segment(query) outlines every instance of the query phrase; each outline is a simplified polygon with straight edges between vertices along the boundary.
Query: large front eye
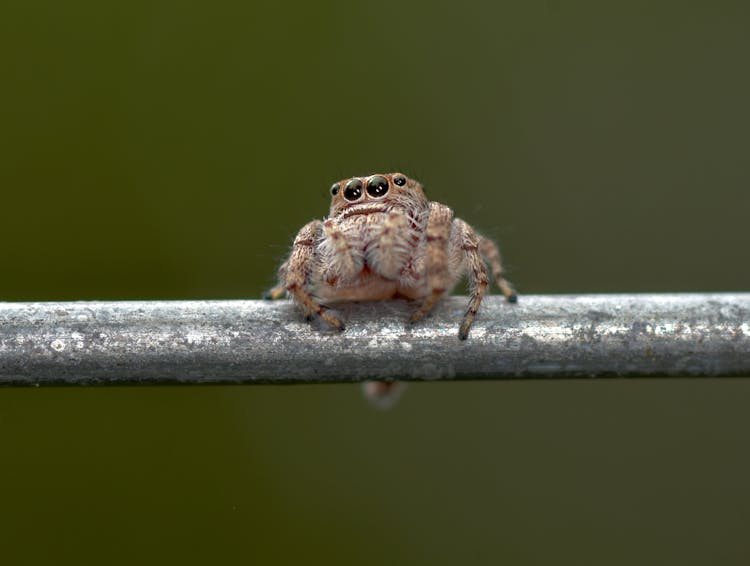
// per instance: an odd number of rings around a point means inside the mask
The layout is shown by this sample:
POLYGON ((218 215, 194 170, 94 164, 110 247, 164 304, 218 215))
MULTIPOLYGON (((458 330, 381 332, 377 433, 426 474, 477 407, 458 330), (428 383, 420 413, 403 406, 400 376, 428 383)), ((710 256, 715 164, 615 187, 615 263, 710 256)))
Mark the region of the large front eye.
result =
POLYGON ((344 190, 344 198, 352 203, 362 197, 363 191, 363 185, 360 179, 353 179, 347 184, 344 190))
POLYGON ((368 194, 375 198, 383 197, 388 191, 389 187, 388 180, 381 176, 376 176, 371 178, 368 182, 367 189, 368 194))

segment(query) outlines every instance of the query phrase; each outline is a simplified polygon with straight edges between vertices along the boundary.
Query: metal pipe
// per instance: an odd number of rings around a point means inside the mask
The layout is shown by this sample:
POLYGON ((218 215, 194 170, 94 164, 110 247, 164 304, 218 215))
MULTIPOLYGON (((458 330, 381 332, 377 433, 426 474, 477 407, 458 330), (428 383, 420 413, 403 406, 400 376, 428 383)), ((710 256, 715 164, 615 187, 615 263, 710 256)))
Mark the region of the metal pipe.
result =
POLYGON ((0 303, 0 385, 224 383, 302 383, 349 382, 376 379, 433 380, 634 376, 750 376, 750 293, 684 294, 522 296, 517 305, 506 304, 500 297, 487 297, 467 341, 457 339, 458 326, 468 301, 463 297, 447 298, 428 319, 414 326, 406 322, 414 305, 401 301, 341 305, 336 308, 348 325, 342 333, 305 321, 289 301, 171 301, 0 303))

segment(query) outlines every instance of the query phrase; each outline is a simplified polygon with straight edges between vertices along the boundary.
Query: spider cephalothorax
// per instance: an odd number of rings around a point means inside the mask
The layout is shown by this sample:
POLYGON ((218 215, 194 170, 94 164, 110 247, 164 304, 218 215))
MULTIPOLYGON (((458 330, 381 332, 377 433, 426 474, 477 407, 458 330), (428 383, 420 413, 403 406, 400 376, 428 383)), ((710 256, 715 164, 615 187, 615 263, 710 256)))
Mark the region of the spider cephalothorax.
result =
POLYGON ((454 216, 449 206, 427 200, 422 184, 398 172, 350 178, 336 183, 331 187, 332 199, 329 218, 311 222, 302 228, 295 239, 291 254, 279 269, 279 285, 268 293, 268 298, 280 298, 286 292, 298 303, 307 316, 319 316, 335 328, 343 329, 343 323, 320 304, 347 301, 385 300, 398 297, 422 301, 410 320, 415 322, 425 317, 444 294, 449 293, 464 274, 468 273, 471 291, 468 308, 459 329, 459 339, 466 339, 489 282, 485 262, 489 263, 494 279, 508 301, 515 302, 516 294, 503 275, 498 248, 491 240, 477 235, 468 224, 454 216))

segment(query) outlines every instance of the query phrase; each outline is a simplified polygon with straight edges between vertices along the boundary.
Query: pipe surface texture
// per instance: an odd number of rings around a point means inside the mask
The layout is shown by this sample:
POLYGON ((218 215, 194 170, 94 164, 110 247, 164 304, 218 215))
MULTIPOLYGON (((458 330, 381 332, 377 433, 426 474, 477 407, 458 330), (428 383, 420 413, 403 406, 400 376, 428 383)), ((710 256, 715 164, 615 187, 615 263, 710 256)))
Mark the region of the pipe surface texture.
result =
POLYGON ((222 383, 300 383, 349 382, 376 379, 430 380, 631 376, 750 376, 750 293, 709 294, 563 295, 521 296, 517 305, 507 304, 499 297, 487 296, 467 341, 457 339, 459 325, 467 304, 466 297, 449 297, 423 322, 411 326, 406 321, 416 305, 401 301, 340 305, 335 308, 348 325, 343 333, 328 329, 321 323, 307 323, 290 301, 265 302, 265 300, 0 303, 0 385, 222 383))

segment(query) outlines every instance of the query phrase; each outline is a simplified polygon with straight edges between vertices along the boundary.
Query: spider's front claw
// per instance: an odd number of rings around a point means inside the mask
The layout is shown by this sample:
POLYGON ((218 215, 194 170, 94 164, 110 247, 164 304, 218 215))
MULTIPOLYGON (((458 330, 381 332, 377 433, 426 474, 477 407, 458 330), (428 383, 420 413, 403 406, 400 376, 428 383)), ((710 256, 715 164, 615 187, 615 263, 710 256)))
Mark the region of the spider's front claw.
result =
POLYGON ((404 330, 409 333, 413 327, 418 323, 422 321, 426 317, 426 313, 425 313, 420 310, 415 310, 408 319, 405 325, 404 330))
POLYGON ((472 325, 472 321, 464 320, 460 326, 458 336, 461 341, 466 340, 468 337, 470 329, 472 325))
POLYGON ((408 323, 410 324, 414 324, 418 322, 419 322, 425 318, 426 314, 420 310, 416 310, 410 317, 408 323))
POLYGON ((345 327, 344 323, 337 317, 324 310, 318 313, 321 319, 325 321, 329 326, 339 331, 344 331, 345 327))
POLYGON ((512 293, 507 296, 506 297, 506 301, 509 303, 514 304, 518 302, 518 296, 517 294, 514 290, 512 293))

